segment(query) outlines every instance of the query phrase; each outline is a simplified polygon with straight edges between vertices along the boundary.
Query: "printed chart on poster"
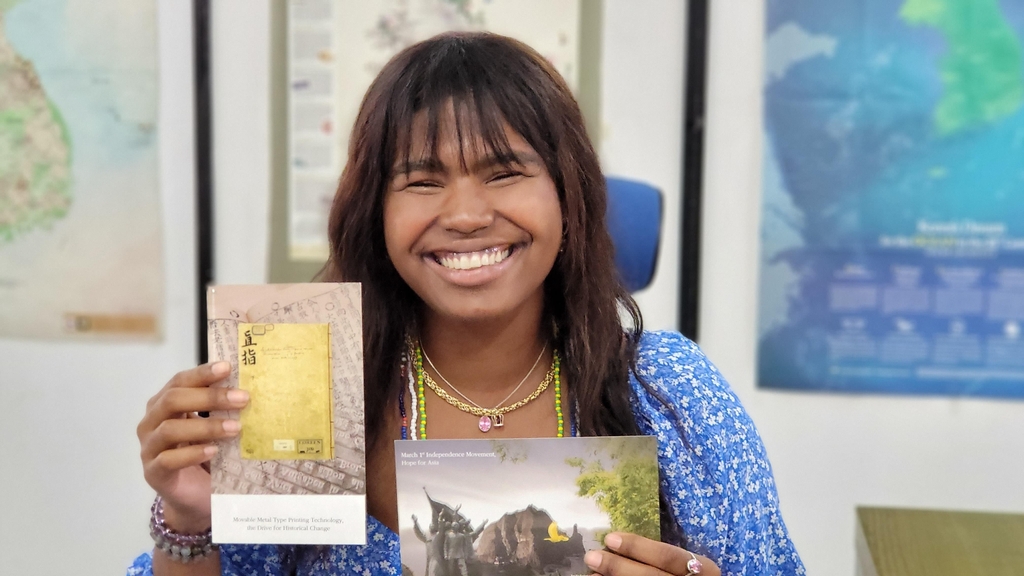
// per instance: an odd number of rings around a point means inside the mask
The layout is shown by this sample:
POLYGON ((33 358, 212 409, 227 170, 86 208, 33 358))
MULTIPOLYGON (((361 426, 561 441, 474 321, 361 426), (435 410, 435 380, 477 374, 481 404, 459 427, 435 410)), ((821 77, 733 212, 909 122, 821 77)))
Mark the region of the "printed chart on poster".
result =
POLYGON ((157 32, 154 0, 0 0, 0 337, 79 338, 112 336, 151 340, 161 336, 164 285, 157 152, 157 32))
POLYGON ((349 135, 364 93, 387 60, 409 45, 449 30, 475 31, 485 30, 517 38, 534 48, 552 63, 575 91, 578 83, 580 0, 386 0, 372 3, 352 0, 290 0, 288 14, 288 183, 288 255, 291 260, 322 262, 328 257, 327 216, 347 152, 349 135))
POLYGON ((996 0, 768 0, 765 79, 765 149, 759 331, 759 386, 778 388, 992 396, 1024 398, 1024 102, 1024 3, 996 0))

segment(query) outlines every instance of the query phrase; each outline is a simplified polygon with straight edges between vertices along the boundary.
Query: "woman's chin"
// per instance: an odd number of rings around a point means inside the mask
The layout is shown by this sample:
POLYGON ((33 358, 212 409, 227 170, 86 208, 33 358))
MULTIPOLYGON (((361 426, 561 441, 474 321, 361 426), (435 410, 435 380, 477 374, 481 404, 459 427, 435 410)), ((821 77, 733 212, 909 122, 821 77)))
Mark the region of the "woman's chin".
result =
POLYGON ((447 298, 442 301, 427 302, 427 306, 430 311, 430 315, 448 322, 469 323, 512 322, 518 315, 523 314, 524 308, 535 306, 539 311, 543 309, 543 292, 539 291, 529 296, 516 298, 487 291, 479 294, 463 294, 456 298, 447 298))

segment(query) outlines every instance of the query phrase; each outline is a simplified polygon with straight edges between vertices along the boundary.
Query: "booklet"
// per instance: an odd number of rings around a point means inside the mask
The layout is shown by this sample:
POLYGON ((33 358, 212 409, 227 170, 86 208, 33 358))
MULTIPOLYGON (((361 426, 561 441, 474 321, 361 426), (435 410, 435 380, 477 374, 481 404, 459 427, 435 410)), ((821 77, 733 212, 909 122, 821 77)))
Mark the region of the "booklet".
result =
POLYGON ((587 550, 603 548, 603 537, 611 531, 624 531, 660 539, 658 446, 654 437, 588 437, 574 438, 395 441, 402 574, 415 576, 554 575, 568 576, 591 573, 582 560, 587 550))
POLYGON ((210 463, 213 494, 211 500, 213 542, 218 543, 265 544, 365 544, 366 507, 361 296, 359 284, 314 283, 240 286, 213 286, 207 291, 209 359, 229 361, 233 371, 220 385, 249 390, 250 402, 244 410, 213 414, 240 420, 243 429, 238 437, 218 443, 220 450, 210 463))

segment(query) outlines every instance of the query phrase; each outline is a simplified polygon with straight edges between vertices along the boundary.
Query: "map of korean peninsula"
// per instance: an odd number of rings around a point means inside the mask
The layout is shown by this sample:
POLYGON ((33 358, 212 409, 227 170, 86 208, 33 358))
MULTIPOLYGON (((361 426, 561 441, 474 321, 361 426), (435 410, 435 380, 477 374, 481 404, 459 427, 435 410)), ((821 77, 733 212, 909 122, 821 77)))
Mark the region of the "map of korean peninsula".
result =
POLYGON ((8 41, 4 32, 4 14, 16 0, 0 0, 0 243, 11 242, 17 235, 35 227, 44 226, 66 215, 72 200, 70 188, 71 143, 66 126, 59 112, 47 96, 32 63, 18 54, 8 41))
POLYGON ((0 338, 83 340, 105 339, 155 341, 162 339, 164 304, 164 243, 160 201, 158 108, 159 77, 156 0, 0 0, 0 338))

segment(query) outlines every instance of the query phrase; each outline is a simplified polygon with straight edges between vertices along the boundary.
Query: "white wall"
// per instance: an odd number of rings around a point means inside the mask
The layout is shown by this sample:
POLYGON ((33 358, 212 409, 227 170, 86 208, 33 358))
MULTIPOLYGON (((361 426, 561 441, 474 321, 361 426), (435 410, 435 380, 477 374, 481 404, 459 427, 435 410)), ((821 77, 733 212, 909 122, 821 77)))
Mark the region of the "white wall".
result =
POLYGON ((832 575, 853 574, 854 508, 858 505, 874 505, 1024 512, 1024 403, 985 400, 767 392, 754 388, 756 315, 762 138, 762 70, 764 27, 764 3, 745 0, 712 0, 704 222, 704 268, 701 286, 701 344, 739 393, 763 436, 775 469, 784 516, 810 574, 832 575))
POLYGON ((159 0, 160 95, 159 138, 166 292, 165 316, 166 338, 162 344, 95 344, 0 340, 0 475, 0 574, 53 574, 122 575, 133 557, 150 547, 147 525, 152 494, 142 476, 135 428, 143 414, 146 401, 171 375, 195 362, 194 233, 194 182, 191 3, 178 0, 159 0))
POLYGON ((644 314, 645 327, 651 329, 678 329, 679 264, 682 162, 684 63, 686 16, 686 2, 675 0, 604 0, 601 82, 602 122, 600 136, 600 147, 603 170, 606 174, 631 178, 654 185, 662 191, 664 197, 662 235, 655 276, 650 287, 634 295, 644 314))
POLYGON ((215 281, 222 284, 259 284, 268 281, 268 238, 271 179, 270 164, 270 0, 214 0, 211 13, 213 101, 215 220, 215 281))

